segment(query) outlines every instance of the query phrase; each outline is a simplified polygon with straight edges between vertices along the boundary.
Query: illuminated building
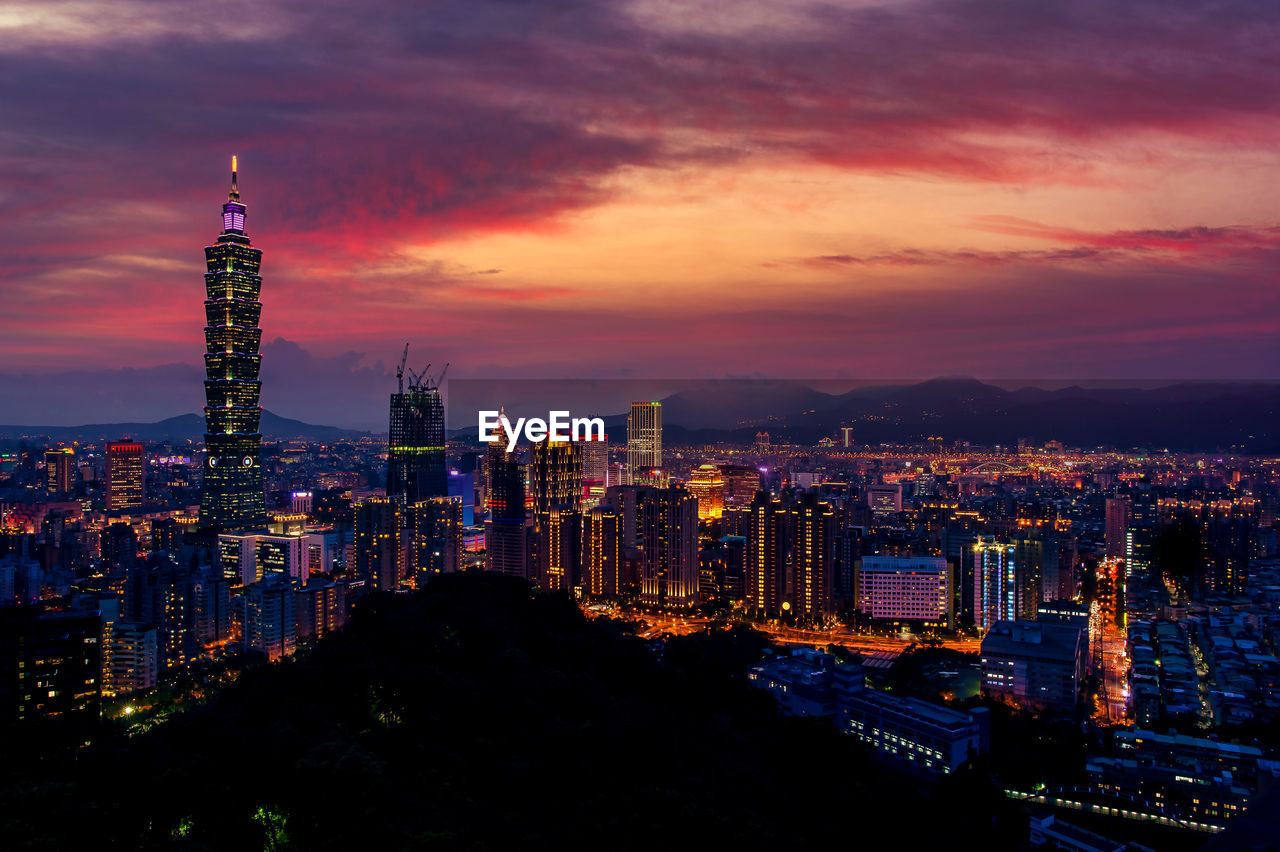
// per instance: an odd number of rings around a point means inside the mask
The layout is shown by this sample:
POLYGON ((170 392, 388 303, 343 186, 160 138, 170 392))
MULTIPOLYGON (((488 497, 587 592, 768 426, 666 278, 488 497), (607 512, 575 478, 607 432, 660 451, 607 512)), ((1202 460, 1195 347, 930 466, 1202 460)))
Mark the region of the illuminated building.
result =
POLYGON ((304 534, 246 533, 242 534, 222 534, 218 536, 218 546, 225 579, 235 584, 247 586, 258 581, 271 574, 283 574, 304 583, 308 580, 310 564, 307 538, 304 534))
POLYGON ((299 639, 318 638, 345 627, 347 606, 346 595, 347 583, 313 578, 307 584, 295 587, 296 634, 299 639))
POLYGON ((365 582, 370 589, 387 591, 397 589, 405 576, 405 553, 402 534, 404 526, 400 501, 390 498, 372 497, 355 505, 354 538, 355 578, 365 582))
POLYGON ((718 467, 712 464, 703 464, 691 472, 687 490, 698 499, 699 520, 722 518, 724 506, 724 480, 718 467))
POLYGON ((611 506, 600 506, 589 511, 583 516, 582 539, 582 559, 586 592, 594 598, 615 598, 621 591, 622 539, 622 518, 618 510, 611 506))
POLYGON ((439 388, 422 377, 414 377, 407 390, 391 395, 387 484, 386 495, 403 498, 407 506, 433 497, 448 496, 447 470, 445 460, 445 414, 439 388))
POLYGON ((515 453, 507 453, 503 445, 494 443, 489 445, 486 461, 487 501, 489 516, 485 523, 486 570, 522 577, 527 577, 528 539, 525 504, 525 470, 515 453))
POLYGON ((109 657, 103 664, 103 694, 109 696, 125 695, 135 691, 149 689, 156 685, 159 670, 158 655, 158 632, 155 625, 117 620, 110 625, 110 640, 104 634, 104 651, 109 657))
POLYGON ((1119 498, 1108 498, 1105 503, 1105 541, 1106 555, 1112 557, 1124 557, 1126 553, 1127 532, 1130 518, 1130 504, 1127 499, 1119 498))
POLYGON ((750 505, 750 515, 747 525, 744 577, 744 599, 749 610, 773 618, 782 614, 786 580, 786 558, 789 539, 789 517, 781 501, 762 491, 757 493, 750 505))
POLYGON ((804 494, 789 509, 792 519, 789 525, 793 535, 792 563, 794 590, 793 612, 799 617, 819 621, 831 615, 835 551, 835 512, 829 504, 821 501, 813 494, 804 494))
POLYGON ((1157 496, 1146 483, 1142 483, 1133 494, 1128 514, 1128 525, 1125 535, 1124 559, 1129 572, 1141 578, 1147 577, 1152 568, 1151 553, 1159 521, 1157 496))
POLYGON ((45 464, 46 490, 52 494, 58 494, 70 491, 72 487, 75 456, 74 451, 68 448, 45 452, 45 464))
POLYGON ((96 722, 99 715, 101 692, 101 618, 97 612, 41 612, 35 607, 0 607, 0 659, 6 663, 0 670, 0 722, 19 722, 45 717, 79 718, 87 722, 96 722))
POLYGON ((576 509, 580 506, 582 493, 582 468, 576 443, 546 440, 531 444, 527 473, 534 517, 545 515, 554 507, 565 506, 576 509))
POLYGON ((1069 712, 1074 709, 1084 682, 1086 658, 1085 632, 1078 627, 1063 623, 1024 621, 997 621, 990 626, 981 643, 982 690, 986 696, 1000 698, 1022 708, 1069 712))
POLYGON ((733 508, 745 508, 749 506, 756 493, 761 487, 761 478, 759 469, 750 466, 734 465, 721 465, 720 471, 724 484, 724 505, 726 509, 733 508))
POLYGON ((644 604, 663 606, 691 606, 697 602, 699 579, 697 500, 682 488, 661 489, 647 495, 640 506, 639 522, 642 551, 641 574, 641 599, 644 604))
POLYGON ((854 443, 854 436, 853 438, 854 428, 852 425, 843 425, 841 428, 841 441, 843 449, 849 449, 853 447, 854 443))
POLYGON ((231 581, 227 580, 216 567, 208 566, 200 569, 193 582, 192 590, 195 608, 195 640, 206 651, 223 645, 232 639, 231 594, 231 581))
POLYGON ((245 589, 245 614, 244 643, 247 648, 260 652, 273 662, 290 655, 296 650, 297 638, 297 601, 293 584, 286 575, 272 575, 245 589))
POLYGON ((437 497, 409 506, 406 512, 406 534, 409 540, 410 554, 409 570, 417 588, 422 588, 432 575, 458 572, 461 568, 463 516, 461 500, 457 498, 437 497))
POLYGON ((1018 581, 1019 577, 1015 546, 979 536, 972 548, 974 555, 974 622, 980 629, 988 629, 998 621, 1016 621, 1021 616, 1023 600, 1018 581))
POLYGON ((131 442, 110 442, 106 447, 107 474, 106 493, 106 510, 112 512, 140 508, 145 504, 145 467, 144 448, 142 444, 131 442))
POLYGON ((897 513, 902 511, 902 487, 901 483, 870 485, 867 490, 867 503, 871 508, 873 515, 878 516, 884 516, 897 513))
POLYGON ((862 559, 857 586, 858 609, 872 619, 917 622, 933 626, 946 626, 951 620, 952 595, 949 566, 946 559, 941 557, 895 557, 867 556, 862 559))
POLYGON ((157 629, 157 664, 160 674, 186 666, 198 658, 199 648, 195 632, 196 620, 195 599, 192 569, 177 565, 168 554, 154 554, 142 565, 130 569, 125 582, 122 609, 124 620, 155 625, 157 629))
POLYGON ((171 517, 153 520, 150 525, 151 552, 157 552, 162 551, 177 555, 181 553, 182 543, 184 530, 177 520, 171 517))
POLYGON ((632 403, 627 422, 627 470, 630 483, 636 483, 637 474, 644 469, 659 469, 663 467, 662 446, 662 410, 661 403, 657 401, 638 401, 632 403))
POLYGON ((214 245, 206 247, 205 356, 205 456, 199 517, 201 527, 215 527, 228 532, 261 527, 266 523, 263 473, 261 463, 260 404, 260 275, 261 251, 253 248, 245 231, 246 207, 241 203, 237 185, 236 161, 233 157, 231 190, 223 209, 223 230, 214 245))
POLYGON ((541 584, 548 589, 569 592, 581 587, 583 582, 581 566, 582 543, 581 539, 582 515, 577 509, 567 505, 554 506, 543 516, 539 530, 539 551, 542 563, 541 584))
POLYGON ((582 477, 584 484, 591 486, 605 487, 609 484, 609 447, 607 434, 599 438, 593 432, 589 432, 585 439, 579 443, 582 456, 582 477))

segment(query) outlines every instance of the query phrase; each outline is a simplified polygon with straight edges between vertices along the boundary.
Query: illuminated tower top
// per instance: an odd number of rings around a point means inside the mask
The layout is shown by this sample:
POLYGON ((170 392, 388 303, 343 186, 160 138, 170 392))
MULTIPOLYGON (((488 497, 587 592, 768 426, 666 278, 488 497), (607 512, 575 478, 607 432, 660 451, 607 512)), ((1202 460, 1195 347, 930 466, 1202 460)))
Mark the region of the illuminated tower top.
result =
MULTIPOLYGON (((236 235, 242 236, 246 233, 244 227, 245 221, 246 208, 240 201, 237 179, 238 166, 237 157, 233 154, 231 170, 231 184, 227 202, 223 206, 223 236, 236 235)), ((225 241, 220 238, 219 242, 225 241)))

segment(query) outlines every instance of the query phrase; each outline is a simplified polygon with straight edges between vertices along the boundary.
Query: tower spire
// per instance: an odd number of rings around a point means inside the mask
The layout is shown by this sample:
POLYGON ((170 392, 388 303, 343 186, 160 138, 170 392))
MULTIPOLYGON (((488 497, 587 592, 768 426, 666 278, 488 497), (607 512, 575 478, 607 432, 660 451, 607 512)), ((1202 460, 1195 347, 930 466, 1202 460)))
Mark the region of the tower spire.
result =
POLYGON ((228 199, 230 201, 239 201, 240 197, 237 184, 237 175, 238 167, 237 156, 233 154, 231 162, 231 187, 228 199))

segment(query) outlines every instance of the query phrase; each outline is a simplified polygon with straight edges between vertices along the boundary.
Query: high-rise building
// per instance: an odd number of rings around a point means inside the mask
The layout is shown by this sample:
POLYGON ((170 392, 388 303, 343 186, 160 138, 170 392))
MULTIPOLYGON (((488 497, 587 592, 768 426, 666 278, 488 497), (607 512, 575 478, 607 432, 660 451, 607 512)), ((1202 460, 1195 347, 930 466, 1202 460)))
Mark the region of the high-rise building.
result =
POLYGON ((747 508, 761 487, 761 477, 759 469, 751 466, 735 465, 721 465, 720 471, 724 484, 724 504, 726 509, 747 508))
POLYGON ((391 498, 374 497, 356 504, 354 528, 355 578, 365 582, 369 588, 384 591, 397 589, 405 575, 405 552, 402 535, 404 526, 400 501, 391 498))
POLYGON ((407 510, 406 534, 410 544, 410 575, 414 577, 416 587, 422 588, 432 576, 445 573, 455 573, 461 569, 463 516, 461 499, 437 496, 410 506, 407 510))
POLYGON ((901 483, 870 485, 867 490, 867 502, 875 516, 885 516, 902 511, 902 487, 901 483))
POLYGON ((122 610, 124 620, 155 625, 157 629, 157 665, 160 673, 182 668, 195 660, 199 653, 196 629, 197 624, 193 575, 189 568, 177 565, 168 554, 152 554, 144 564, 130 569, 125 583, 122 610))
POLYGON ((937 626, 946 626, 950 623, 953 600, 949 564, 945 558, 912 556, 898 557, 869 556, 863 558, 859 572, 857 598, 859 611, 874 619, 915 622, 937 626))
POLYGON ((582 566, 586 578, 585 583, 587 594, 597 598, 612 598, 617 596, 621 591, 622 543, 622 519, 620 511, 612 506, 601 506, 593 509, 584 516, 582 532, 582 566))
POLYGON ((787 558, 790 536, 788 515, 782 502, 767 492, 759 491, 750 504, 750 516, 747 523, 744 574, 744 599, 749 610, 774 618, 782 614, 786 588, 787 558))
POLYGON ((46 489, 50 494, 58 494, 70 491, 73 483, 73 472, 75 468, 75 459, 74 452, 70 447, 45 452, 45 461, 46 489))
POLYGON ((236 160, 233 156, 231 187, 227 201, 223 206, 223 228, 214 245, 206 247, 206 302, 205 456, 199 517, 201 527, 215 526, 226 532, 265 526, 266 520, 263 472, 261 463, 260 402, 260 269, 262 251, 253 248, 245 230, 246 209, 238 193, 236 160))
POLYGON ((106 491, 106 511, 117 511, 140 508, 145 504, 145 465, 144 448, 141 443, 122 441, 108 443, 106 447, 107 476, 106 491))
POLYGON ((580 444, 582 459, 582 478, 585 484, 598 487, 602 489, 609 484, 609 456, 608 435, 598 437, 590 432, 580 444))
POLYGON ((547 514, 553 507, 566 506, 575 509, 580 507, 582 492, 582 468, 576 443, 545 440, 531 444, 527 471, 530 493, 535 517, 547 514))
POLYGON ((97 722, 101 696, 101 618, 98 612, 40 612, 36 607, 2 607, 0 611, 0 659, 6 662, 0 669, 0 722, 7 723, 52 716, 77 717, 87 722, 97 722))
POLYGON ((551 507, 549 512, 542 516, 538 530, 541 571, 540 581, 545 588, 568 592, 581 588, 583 581, 581 565, 582 543, 582 514, 574 507, 564 504, 551 507))
POLYGON ((644 471, 663 467, 662 448, 662 412, 661 401, 638 401, 632 403, 627 422, 627 469, 629 482, 636 482, 638 473, 642 479, 644 471))
POLYGON ((1018 548, 1014 545, 979 536, 974 547, 974 623, 985 631, 998 621, 1035 620, 1039 604, 1039 586, 1034 580, 1033 567, 1017 560, 1018 548))
POLYGON ((528 532, 526 523, 524 467, 515 453, 507 453, 503 445, 495 443, 489 445, 486 463, 487 499, 489 517, 485 525, 486 570, 522 577, 527 577, 528 532))
POLYGON ((792 562, 794 590, 793 612, 799 617, 819 622, 833 614, 832 600, 835 560, 835 513, 830 504, 820 501, 816 494, 805 493, 790 508, 793 543, 792 562))
POLYGON ((1128 500, 1123 498, 1108 498, 1105 503, 1105 540, 1106 556, 1124 558, 1126 547, 1126 534, 1129 526, 1130 512, 1130 504, 1128 500))
POLYGON ((402 497, 408 506, 433 497, 448 496, 448 472, 445 461, 445 413, 439 389, 423 377, 414 377, 407 389, 391 395, 387 484, 386 493, 390 496, 402 497))
POLYGON ((641 599, 643 603, 658 606, 691 606, 697 602, 699 579, 697 499, 682 489, 673 488, 654 491, 644 499, 640 512, 640 535, 643 553, 641 565, 641 599))
POLYGON ((1013 621, 1001 621, 991 624, 981 644, 982 690, 986 695, 1003 699, 1022 707, 1069 712, 1075 708, 1085 677, 1085 637, 1082 629, 1066 623, 1013 621))
POLYGON ((720 470, 715 464, 704 464, 691 471, 687 488, 698 500, 700 520, 714 519, 722 517, 724 508, 725 482, 720 470))
POLYGON ((296 650, 297 636, 297 598, 292 581, 284 575, 273 575, 247 588, 245 592, 245 647, 261 652, 272 662, 290 655, 296 650))

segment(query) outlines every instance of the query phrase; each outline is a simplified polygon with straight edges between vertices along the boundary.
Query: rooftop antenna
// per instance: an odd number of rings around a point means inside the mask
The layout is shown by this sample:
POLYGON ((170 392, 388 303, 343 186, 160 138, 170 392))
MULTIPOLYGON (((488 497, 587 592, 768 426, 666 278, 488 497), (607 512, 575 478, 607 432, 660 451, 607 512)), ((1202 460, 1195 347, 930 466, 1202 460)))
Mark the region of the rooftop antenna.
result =
POLYGON ((229 201, 238 201, 240 197, 238 190, 237 180, 238 164, 238 159, 236 155, 232 155, 231 170, 231 188, 229 194, 229 201))

